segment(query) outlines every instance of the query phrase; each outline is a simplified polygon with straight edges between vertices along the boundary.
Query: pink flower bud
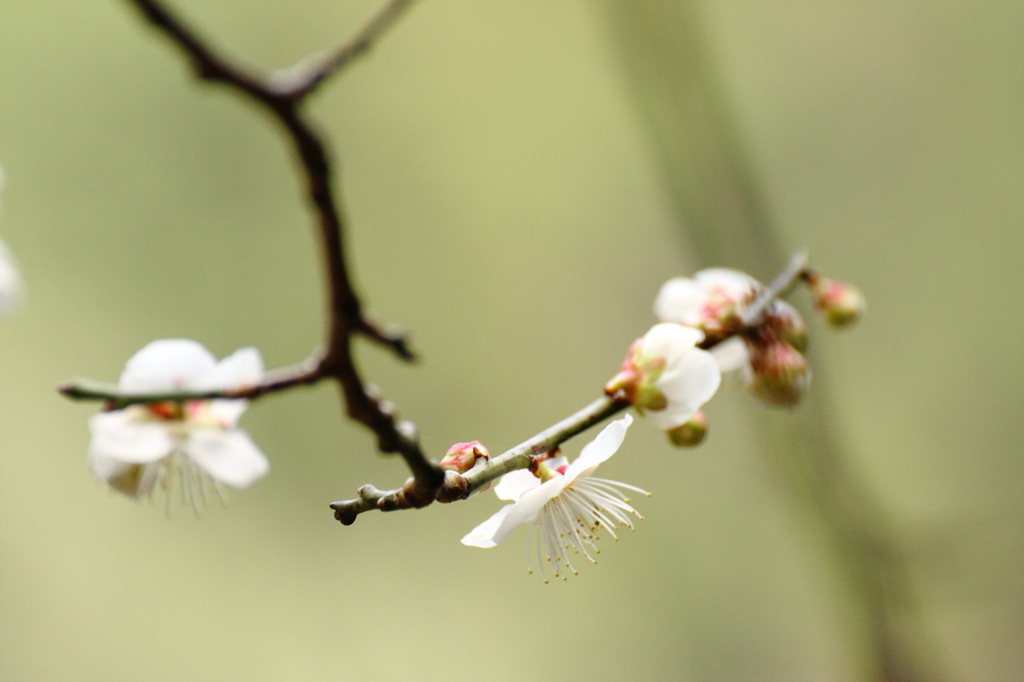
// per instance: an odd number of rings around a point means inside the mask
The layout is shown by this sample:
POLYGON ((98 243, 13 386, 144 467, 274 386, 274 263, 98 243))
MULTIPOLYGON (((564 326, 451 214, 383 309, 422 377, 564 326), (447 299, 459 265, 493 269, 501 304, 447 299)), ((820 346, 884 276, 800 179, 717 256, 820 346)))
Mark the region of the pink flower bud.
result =
POLYGON ((660 356, 648 356, 644 354, 644 338, 639 338, 631 345, 620 371, 604 387, 605 394, 612 395, 621 391, 630 402, 640 410, 663 410, 667 404, 667 398, 653 383, 660 377, 666 363, 665 358, 660 356))
POLYGON ((670 443, 678 447, 693 447, 698 445, 703 441, 706 436, 708 428, 708 419, 706 415, 702 410, 698 410, 687 422, 666 432, 670 443))
POLYGON ((751 344, 750 366, 752 373, 750 388, 760 398, 771 405, 794 406, 799 402, 810 381, 810 373, 805 357, 788 343, 775 341, 765 344, 751 344))
POLYGON ((464 473, 472 469, 479 457, 489 461, 490 455, 486 447, 477 441, 463 443, 456 443, 448 450, 440 465, 442 469, 464 473))
POLYGON ((828 324, 835 327, 842 327, 853 323, 863 314, 866 307, 866 302, 863 296, 857 288, 850 284, 813 273, 804 277, 815 298, 815 306, 823 313, 828 324))

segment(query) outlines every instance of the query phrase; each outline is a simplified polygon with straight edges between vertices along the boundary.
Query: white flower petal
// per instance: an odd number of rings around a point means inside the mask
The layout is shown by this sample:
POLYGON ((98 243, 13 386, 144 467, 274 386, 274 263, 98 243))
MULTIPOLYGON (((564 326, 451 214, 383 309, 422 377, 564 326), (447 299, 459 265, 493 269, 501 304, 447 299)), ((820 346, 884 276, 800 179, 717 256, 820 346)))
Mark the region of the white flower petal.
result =
POLYGON ((117 491, 134 498, 140 498, 150 495, 159 477, 161 462, 155 462, 147 464, 134 464, 124 463, 104 456, 90 456, 89 465, 91 473, 98 479, 107 483, 117 491))
POLYGON ((255 347, 247 347, 238 350, 233 354, 222 359, 207 378, 208 388, 212 390, 223 389, 236 389, 254 385, 262 381, 264 374, 264 364, 260 352, 255 347))
POLYGON ((660 323, 652 327, 643 338, 643 347, 641 352, 644 358, 656 356, 664 357, 669 366, 682 357, 704 339, 704 334, 700 330, 674 323, 660 323))
POLYGON ((548 501, 560 494, 567 484, 564 476, 558 475, 539 486, 527 492, 515 503, 511 507, 494 531, 492 538, 494 544, 498 544, 508 537, 516 528, 525 523, 531 522, 548 501))
POLYGON ((551 470, 555 470, 563 466, 567 466, 569 463, 567 456, 561 455, 556 457, 549 459, 544 462, 547 467, 551 470))
POLYGON ((23 288, 21 276, 15 264, 13 256, 4 242, 0 239, 0 315, 5 315, 13 312, 19 307, 22 300, 22 292, 23 288))
POLYGON ((235 429, 226 431, 210 428, 196 428, 190 434, 183 447, 186 454, 215 480, 237 488, 246 488, 265 475, 269 469, 268 460, 243 430, 235 429))
POLYGON ((656 298, 654 305, 654 314, 661 322, 672 322, 693 325, 699 324, 701 310, 707 298, 707 293, 692 279, 684 277, 677 277, 669 280, 663 284, 656 298))
POLYGON ((87 462, 90 473, 99 480, 106 481, 115 478, 126 470, 129 466, 134 466, 98 453, 94 452, 90 449, 87 459, 87 462))
POLYGON ((612 456, 622 444, 627 430, 633 420, 632 416, 627 414, 623 418, 613 421, 600 432, 595 439, 584 447, 580 455, 568 468, 565 475, 567 482, 571 482, 581 475, 588 476, 603 462, 612 456))
POLYGON ((752 291, 758 291, 763 287, 759 282, 745 273, 737 270, 725 268, 710 268, 698 272, 693 276, 697 283, 706 293, 716 289, 720 290, 733 301, 740 302, 752 291))
POLYGON ((528 470, 520 469, 504 475, 495 486, 494 490, 499 499, 511 501, 516 501, 525 493, 531 489, 541 485, 541 481, 528 470))
POLYGON ((156 461, 170 454, 175 446, 174 436, 168 428, 158 422, 138 421, 136 417, 138 408, 130 409, 98 413, 89 418, 89 426, 92 432, 92 439, 89 446, 89 457, 107 457, 120 462, 142 464, 156 461))
POLYGON ((502 521, 514 505, 510 504, 501 509, 462 538, 461 542, 465 545, 483 548, 488 548, 496 546, 497 542, 494 541, 494 535, 502 521))
POLYGON ((207 401, 206 410, 208 417, 218 423, 222 428, 229 429, 233 429, 242 415, 246 410, 249 404, 247 400, 218 400, 207 401))
POLYGON ((696 411, 714 395, 722 381, 719 366, 711 354, 700 349, 692 349, 671 371, 667 371, 654 383, 668 398, 668 405, 664 410, 647 412, 651 421, 664 431, 681 425, 688 421, 696 411))
POLYGON ((716 345, 710 352, 717 362, 722 373, 726 373, 736 371, 749 364, 749 353, 745 342, 739 337, 732 337, 716 345))
POLYGON ((184 339, 165 339, 152 342, 139 351, 128 361, 119 381, 119 388, 126 393, 139 393, 184 390, 202 390, 209 377, 217 367, 216 359, 205 347, 195 341, 184 339))

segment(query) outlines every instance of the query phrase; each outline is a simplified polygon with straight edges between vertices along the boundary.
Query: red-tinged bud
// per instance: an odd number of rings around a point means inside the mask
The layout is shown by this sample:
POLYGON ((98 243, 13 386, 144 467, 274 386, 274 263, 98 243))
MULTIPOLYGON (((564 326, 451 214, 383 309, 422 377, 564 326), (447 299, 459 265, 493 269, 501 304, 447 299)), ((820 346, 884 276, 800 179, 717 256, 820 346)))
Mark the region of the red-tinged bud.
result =
POLYGON ((661 375, 666 363, 665 358, 660 356, 649 356, 644 354, 644 338, 639 338, 631 345, 620 371, 604 387, 605 394, 612 395, 621 392, 638 410, 664 410, 667 404, 667 399, 660 389, 653 384, 661 375))
POLYGON ((766 403, 783 406, 795 406, 799 401, 810 382, 810 373, 805 357, 786 342, 772 342, 764 345, 758 344, 751 347, 750 366, 752 371, 751 390, 766 403))
POLYGON ((804 277, 815 298, 815 306, 823 313, 828 324, 835 327, 842 327, 853 323, 863 314, 866 307, 866 302, 860 291, 850 284, 813 273, 804 277))
POLYGON ((485 446, 476 441, 465 443, 455 443, 448 451, 440 463, 441 469, 464 473, 473 468, 478 458, 489 460, 491 456, 485 446))
POLYGON ((706 415, 702 410, 698 410, 689 421, 675 428, 668 430, 666 433, 670 442, 677 447, 693 447, 698 445, 705 439, 708 429, 708 419, 706 415))

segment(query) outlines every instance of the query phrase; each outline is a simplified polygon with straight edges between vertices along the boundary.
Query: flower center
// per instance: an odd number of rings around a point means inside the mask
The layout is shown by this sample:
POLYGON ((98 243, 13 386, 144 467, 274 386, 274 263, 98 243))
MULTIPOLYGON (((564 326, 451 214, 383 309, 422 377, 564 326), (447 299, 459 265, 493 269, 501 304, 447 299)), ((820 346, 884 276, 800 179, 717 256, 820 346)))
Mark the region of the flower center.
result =
POLYGON ((544 463, 542 462, 537 465, 537 474, 540 479, 544 483, 559 475, 564 475, 568 465, 561 466, 553 470, 544 463))
POLYGON ((164 401, 162 402, 147 403, 145 406, 146 410, 155 418, 162 421, 183 420, 185 416, 186 407, 183 403, 175 401, 164 401))

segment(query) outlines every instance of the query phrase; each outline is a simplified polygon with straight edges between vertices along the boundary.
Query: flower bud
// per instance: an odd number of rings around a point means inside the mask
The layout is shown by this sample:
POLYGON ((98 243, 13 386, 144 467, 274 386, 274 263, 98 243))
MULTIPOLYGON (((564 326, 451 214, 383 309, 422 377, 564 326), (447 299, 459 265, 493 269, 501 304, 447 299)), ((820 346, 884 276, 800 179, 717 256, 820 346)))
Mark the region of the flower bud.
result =
POLYGON ((815 306, 824 314, 826 322, 833 327, 843 327, 856 321, 864 313, 866 302, 861 292, 851 284, 814 274, 805 277, 815 299, 815 306))
POLYGON ((448 451, 440 463, 441 469, 464 473, 470 470, 476 464, 477 458, 490 459, 490 455, 487 449, 478 440, 466 443, 455 443, 448 451))
POLYGON ((667 397, 653 384, 661 375, 666 363, 665 357, 655 355, 644 355, 644 338, 639 338, 632 344, 624 361, 620 372, 604 386, 605 394, 612 395, 621 391, 634 406, 641 410, 663 410, 667 405, 667 397))
POLYGON ((764 317, 764 323, 775 339, 789 344, 800 353, 806 352, 808 342, 808 332, 806 324, 797 310, 785 301, 776 300, 769 307, 764 317))
POLYGON ((708 428, 708 419, 706 415, 702 410, 698 410, 687 422, 666 432, 670 443, 678 447, 693 447, 698 445, 703 441, 706 436, 708 428))
POLYGON ((771 405, 794 406, 799 402, 810 381, 810 373, 805 357, 788 343, 775 341, 763 345, 757 344, 751 348, 750 366, 752 373, 750 388, 760 398, 771 405))

